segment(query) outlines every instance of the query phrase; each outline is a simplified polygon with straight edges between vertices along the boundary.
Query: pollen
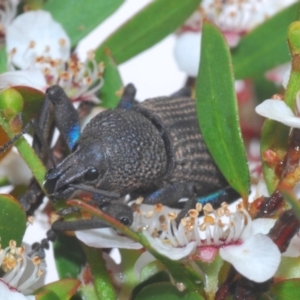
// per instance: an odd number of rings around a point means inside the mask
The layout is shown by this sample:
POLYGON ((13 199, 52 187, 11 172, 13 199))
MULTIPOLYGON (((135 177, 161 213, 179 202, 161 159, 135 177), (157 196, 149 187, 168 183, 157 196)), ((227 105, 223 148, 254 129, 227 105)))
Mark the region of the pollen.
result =
POLYGON ((171 220, 175 220, 177 216, 177 213, 173 212, 169 212, 168 215, 169 219, 171 220))
POLYGON ((163 205, 161 204, 156 204, 154 207, 154 209, 156 213, 160 213, 163 209, 163 205))
POLYGON ((151 210, 149 211, 145 214, 146 219, 147 218, 152 218, 153 214, 154 216, 154 212, 155 211, 151 210))
POLYGON ((142 204, 142 203, 144 199, 143 197, 138 197, 135 201, 136 204, 138 205, 142 204))
POLYGON ((189 216, 193 218, 197 218, 199 214, 198 210, 194 209, 192 209, 188 211, 189 216))

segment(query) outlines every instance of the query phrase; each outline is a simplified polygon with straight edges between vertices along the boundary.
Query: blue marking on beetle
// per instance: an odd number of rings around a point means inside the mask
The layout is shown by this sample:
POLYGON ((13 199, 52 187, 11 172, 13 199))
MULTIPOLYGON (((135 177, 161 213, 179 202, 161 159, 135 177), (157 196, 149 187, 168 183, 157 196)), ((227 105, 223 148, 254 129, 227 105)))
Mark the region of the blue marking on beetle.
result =
POLYGON ((153 199, 154 200, 160 195, 161 195, 163 191, 162 190, 158 190, 154 192, 148 196, 148 199, 151 200, 153 199))
POLYGON ((226 191, 224 190, 220 190, 218 191, 208 195, 197 198, 197 202, 201 203, 203 205, 207 204, 208 203, 214 204, 213 203, 217 198, 218 200, 220 196, 224 196, 226 195, 226 191))
POLYGON ((79 124, 77 124, 73 125, 70 129, 68 134, 68 138, 67 142, 70 148, 71 149, 72 149, 79 138, 80 136, 80 128, 79 124))
POLYGON ((131 102, 127 101, 122 101, 120 105, 120 107, 127 110, 132 108, 132 106, 133 106, 131 102))

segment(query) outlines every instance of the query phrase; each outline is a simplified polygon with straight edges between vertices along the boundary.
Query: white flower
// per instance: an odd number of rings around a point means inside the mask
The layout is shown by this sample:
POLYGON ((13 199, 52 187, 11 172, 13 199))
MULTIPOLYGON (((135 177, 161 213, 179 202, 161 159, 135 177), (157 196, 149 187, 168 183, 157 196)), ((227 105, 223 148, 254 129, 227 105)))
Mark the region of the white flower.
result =
MULTIPOLYGON (((231 213, 226 203, 218 210, 214 211, 210 205, 206 205, 204 211, 205 215, 202 222, 198 216, 201 208, 198 204, 196 209, 190 210, 188 217, 182 219, 179 225, 175 224, 178 212, 159 204, 152 207, 148 205, 142 205, 134 211, 134 221, 131 228, 138 232, 142 231, 155 251, 173 260, 184 260, 199 259, 209 262, 213 260, 218 252, 223 259, 231 263, 241 274, 254 281, 259 282, 265 281, 274 275, 280 262, 280 251, 270 238, 265 235, 274 224, 276 220, 268 219, 259 219, 252 221, 248 213, 239 206, 236 212, 231 213)), ((138 249, 138 244, 117 234, 115 230, 96 229, 82 233, 78 230, 75 235, 82 241, 92 247, 114 247, 138 249)), ((155 259, 147 250, 139 258, 135 266, 135 273, 138 277, 145 265, 155 259)))
MULTIPOLYGON (((127 237, 118 233, 112 228, 97 228, 99 229, 81 230, 75 231, 76 237, 87 245, 91 247, 102 248, 112 248, 135 249, 139 249, 143 248, 143 246, 127 237)), ((131 203, 132 206, 134 218, 133 224, 131 225, 131 229, 138 231, 142 230, 146 228, 151 233, 159 224, 159 218, 167 213, 172 210, 159 204, 154 206, 144 204, 140 207, 136 207, 135 203, 131 203)))
POLYGON ((296 96, 296 106, 297 114, 295 115, 291 109, 287 106, 285 102, 281 100, 269 99, 268 99, 264 101, 256 107, 255 111, 262 116, 279 122, 290 127, 299 128, 300 128, 300 120, 299 116, 300 106, 300 92, 298 92, 296 96))
MULTIPOLYGON (((223 259, 231 263, 237 271, 247 278, 256 282, 262 282, 267 280, 274 275, 279 265, 281 256, 278 248, 269 237, 265 235, 274 224, 275 220, 265 219, 260 219, 252 221, 248 213, 239 207, 235 213, 231 213, 225 204, 218 211, 207 210, 214 213, 205 215, 202 223, 197 217, 199 211, 191 209, 189 217, 182 220, 178 227, 175 222, 174 216, 170 216, 166 219, 166 223, 160 227, 162 234, 153 235, 145 234, 148 240, 157 252, 175 260, 184 258, 193 259, 199 259, 208 262, 212 261, 218 252, 223 259), (178 252, 183 252, 182 256, 177 257, 178 252)), ((139 270, 135 267, 136 274, 142 268, 143 264, 138 260, 139 270)))
MULTIPOLYGON (((225 1, 215 0, 204 0, 201 4, 205 17, 213 22, 225 33, 235 33, 240 36, 241 36, 266 20, 284 8, 296 2, 296 0, 288 0, 284 1, 280 0, 229 0, 225 1)), ((238 38, 235 45, 229 43, 232 47, 238 44, 238 38)))
POLYGON ((114 229, 110 228, 98 228, 100 229, 79 230, 75 231, 76 237, 87 245, 91 247, 100 248, 114 248, 135 249, 141 249, 142 245, 136 242, 125 236, 118 234, 114 229))
MULTIPOLYGON (((57 84, 63 87, 68 96, 74 101, 88 100, 98 102, 99 100, 96 94, 103 84, 102 75, 104 68, 104 64, 97 65, 92 52, 89 53, 88 60, 84 63, 80 62, 75 54, 71 54, 71 48, 70 39, 60 24, 53 20, 51 14, 45 11, 30 11, 20 15, 7 27, 6 42, 6 47, 9 59, 9 67, 11 71, 15 71, 15 67, 19 68, 24 71, 36 71, 35 76, 39 78, 43 76, 45 84, 43 90, 50 86, 57 84)), ((8 72, 4 75, 10 86, 18 85, 20 74, 8 72)), ((25 81, 29 85, 34 81, 27 72, 28 77, 25 81)), ((40 89, 41 79, 37 83, 40 89)))
POLYGON ((36 58, 42 57, 46 59, 57 60, 61 60, 65 61, 69 58, 71 45, 70 40, 66 33, 60 24, 54 21, 50 13, 43 11, 29 11, 18 16, 10 25, 7 29, 6 44, 7 51, 9 54, 13 54, 11 58, 13 64, 22 69, 31 68, 35 63, 36 58))
POLYGON ((33 285, 39 281, 44 272, 43 268, 41 266, 41 260, 37 257, 32 258, 28 257, 23 246, 21 247, 16 247, 16 241, 10 241, 9 246, 4 249, 0 249, 0 265, 4 273, 4 274, 0 279, 0 299, 35 299, 35 296, 23 296, 32 293, 33 289, 33 285))
POLYGON ((236 47, 242 36, 281 10, 296 2, 298 0, 203 0, 198 9, 183 25, 178 31, 178 37, 175 46, 175 57, 180 69, 184 71, 190 76, 194 77, 198 74, 198 70, 200 55, 200 44, 202 25, 202 21, 206 18, 218 26, 224 35, 230 47, 236 47))
POLYGON ((43 74, 40 70, 18 70, 14 71, 7 72, 0 74, 0 90, 3 89, 15 86, 23 86, 34 87, 34 88, 44 92, 45 91, 47 87, 47 83, 43 74))
POLYGON ((33 300, 37 298, 34 296, 25 296, 21 293, 19 292, 15 289, 6 284, 5 282, 0 279, 0 299, 19 300, 33 300))

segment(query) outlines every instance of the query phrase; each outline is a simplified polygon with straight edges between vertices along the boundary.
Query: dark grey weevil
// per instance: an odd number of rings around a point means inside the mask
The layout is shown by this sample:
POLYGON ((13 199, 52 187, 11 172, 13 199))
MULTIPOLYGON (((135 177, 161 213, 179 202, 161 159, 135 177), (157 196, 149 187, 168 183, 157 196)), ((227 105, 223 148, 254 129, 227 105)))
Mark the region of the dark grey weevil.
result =
POLYGON ((67 199, 77 190, 85 190, 92 193, 94 199, 100 206, 128 194, 132 197, 144 196, 144 203, 151 204, 161 203, 168 206, 177 206, 180 198, 189 198, 184 207, 181 217, 185 215, 188 209, 194 207, 198 198, 203 203, 211 201, 216 205, 226 200, 237 197, 237 193, 231 189, 210 155, 200 132, 196 114, 195 101, 186 96, 186 92, 182 91, 169 97, 162 97, 146 100, 140 104, 134 100, 136 89, 130 84, 125 88, 124 93, 118 108, 101 112, 89 122, 78 139, 73 129, 78 127, 74 114, 69 114, 69 106, 61 105, 59 111, 55 106, 69 100, 59 86, 53 86, 47 90, 46 95, 54 105, 58 121, 71 115, 73 119, 64 126, 69 128, 65 135, 72 141, 72 153, 56 167, 47 172, 44 186, 53 199, 67 199))

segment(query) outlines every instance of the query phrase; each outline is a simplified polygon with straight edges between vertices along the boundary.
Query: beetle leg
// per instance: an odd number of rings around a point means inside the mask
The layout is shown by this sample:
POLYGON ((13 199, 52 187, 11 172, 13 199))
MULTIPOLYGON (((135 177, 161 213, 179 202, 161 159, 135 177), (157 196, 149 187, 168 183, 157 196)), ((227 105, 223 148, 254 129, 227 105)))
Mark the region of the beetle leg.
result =
POLYGON ((156 204, 160 203, 164 205, 171 206, 172 206, 176 205, 178 201, 182 198, 189 198, 193 197, 195 193, 193 188, 193 184, 188 182, 183 182, 185 183, 177 183, 171 184, 150 194, 146 196, 143 202, 143 203, 148 204, 156 204))
POLYGON ((130 109, 134 104, 139 103, 135 100, 136 90, 136 89, 133 84, 128 84, 124 89, 123 94, 121 98, 118 106, 119 108, 130 109))

